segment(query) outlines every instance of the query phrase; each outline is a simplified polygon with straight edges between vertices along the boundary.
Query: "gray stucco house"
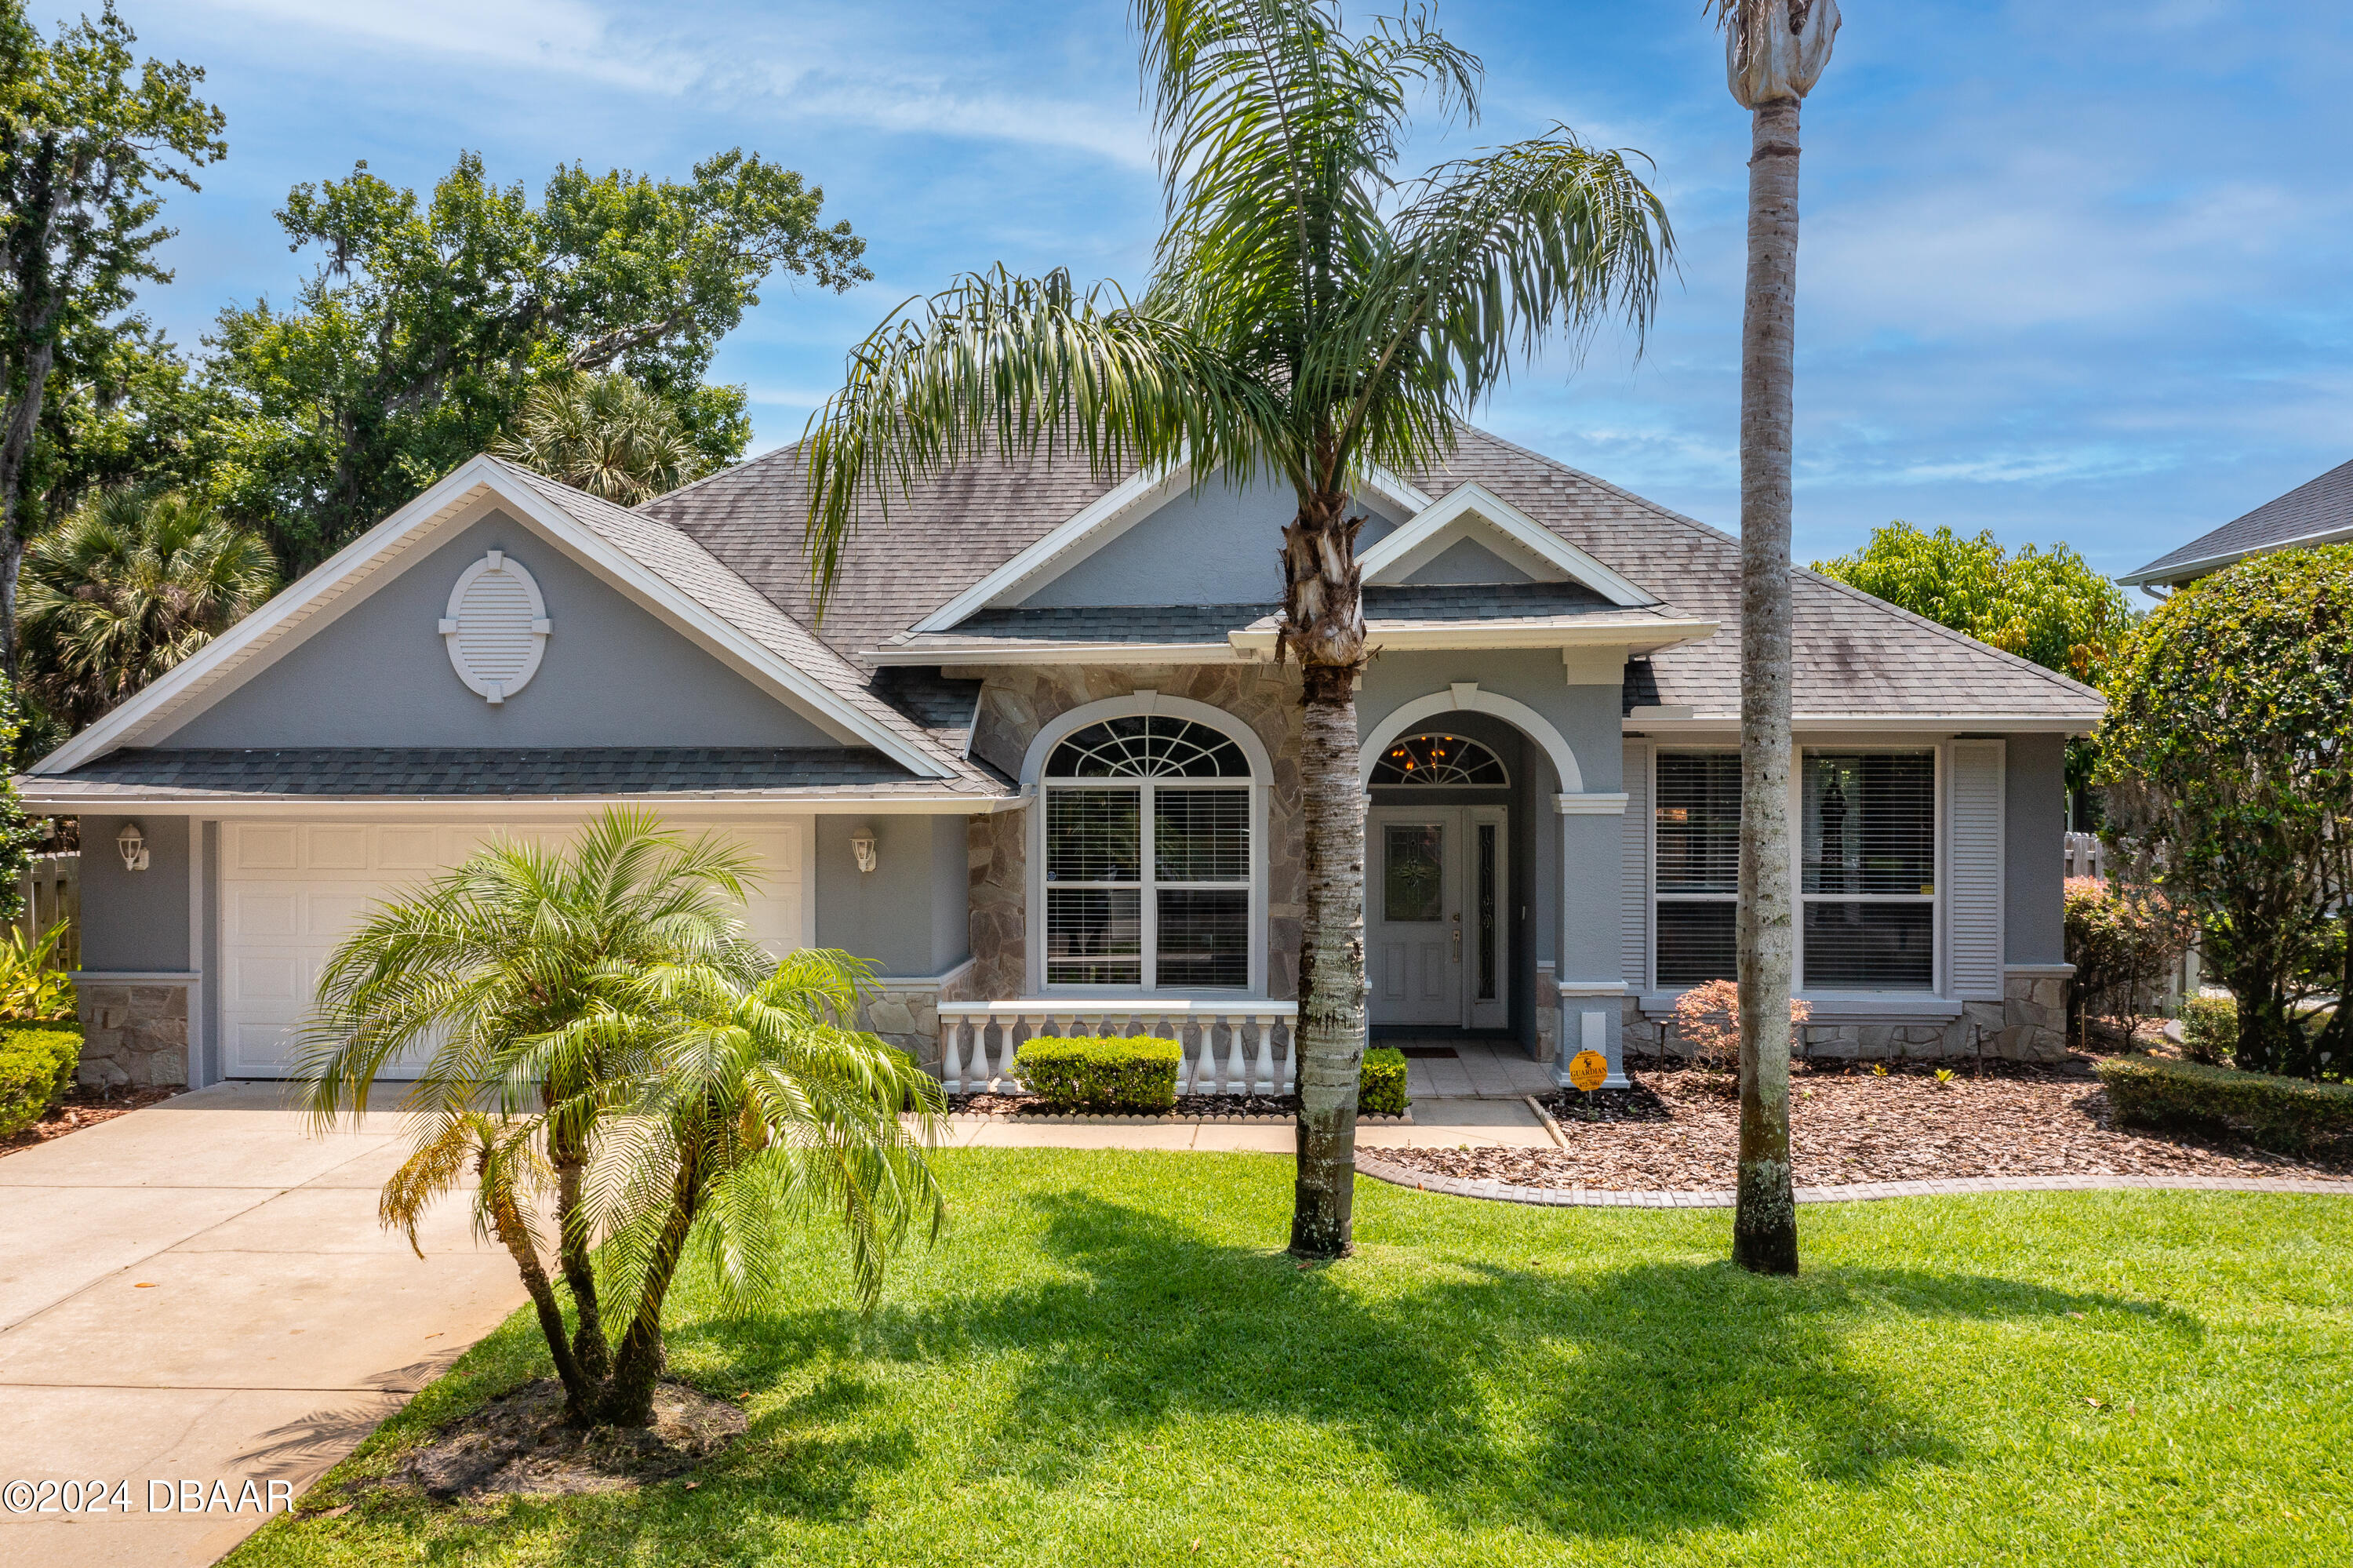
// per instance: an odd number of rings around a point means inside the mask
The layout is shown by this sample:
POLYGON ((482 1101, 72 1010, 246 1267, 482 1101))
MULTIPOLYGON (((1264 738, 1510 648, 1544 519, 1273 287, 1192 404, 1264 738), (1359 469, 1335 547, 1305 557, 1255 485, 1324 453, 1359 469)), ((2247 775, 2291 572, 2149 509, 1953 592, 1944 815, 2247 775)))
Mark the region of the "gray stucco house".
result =
MULTIPOLYGON (((1188 1042, 1188 1087, 1286 1079, 1300 898, 1295 669, 1273 661, 1282 493, 1192 485, 1184 471, 1102 481, 1074 463, 987 465, 936 479, 852 537, 839 595, 821 623, 811 615, 800 546, 805 474, 786 449, 628 512, 488 457, 465 465, 19 780, 29 806, 83 818, 86 1074, 150 1082, 280 1075, 322 957, 367 905, 501 832, 554 834, 611 800, 738 834, 767 868, 748 916, 764 942, 843 947, 877 962, 887 985, 869 1021, 955 1080, 987 1074, 1020 1029, 1174 1029, 1188 1042)), ((1371 1018, 1377 1032, 1512 1041, 1540 1060, 1651 1046, 1681 990, 1730 971, 1737 808, 1737 545, 1728 535, 1481 431, 1468 429, 1445 471, 1373 483, 1360 546, 1376 657, 1362 682, 1371 1018)), ((2094 692, 1822 577, 1797 573, 1800 990, 1813 1003, 1805 1048, 1830 1055, 2053 1054, 2060 1049, 2063 745, 2102 715, 2094 692)))

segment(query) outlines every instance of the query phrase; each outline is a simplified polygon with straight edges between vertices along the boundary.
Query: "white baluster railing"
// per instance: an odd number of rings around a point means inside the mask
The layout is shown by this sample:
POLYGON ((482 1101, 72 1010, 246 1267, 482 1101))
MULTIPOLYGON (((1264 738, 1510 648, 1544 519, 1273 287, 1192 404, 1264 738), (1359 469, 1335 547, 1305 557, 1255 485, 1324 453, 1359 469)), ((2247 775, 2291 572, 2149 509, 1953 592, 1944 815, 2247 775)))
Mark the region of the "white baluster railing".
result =
POLYGON ((1260 1000, 1218 1002, 1122 998, 1093 1002, 1074 997, 937 1004, 942 1084, 951 1094, 1018 1090, 1016 1037, 1110 1035, 1173 1037, 1180 1050, 1177 1093, 1229 1095, 1290 1093, 1296 1084, 1295 1003, 1260 1000), (1222 1024, 1227 1035, 1224 1061, 1220 1063, 1216 1033, 1222 1024), (1245 1030, 1254 1033, 1255 1056, 1246 1050, 1245 1030), (1187 1029, 1198 1034, 1197 1046, 1187 1044, 1187 1029), (994 1032, 997 1053, 993 1065, 989 1042, 994 1032))

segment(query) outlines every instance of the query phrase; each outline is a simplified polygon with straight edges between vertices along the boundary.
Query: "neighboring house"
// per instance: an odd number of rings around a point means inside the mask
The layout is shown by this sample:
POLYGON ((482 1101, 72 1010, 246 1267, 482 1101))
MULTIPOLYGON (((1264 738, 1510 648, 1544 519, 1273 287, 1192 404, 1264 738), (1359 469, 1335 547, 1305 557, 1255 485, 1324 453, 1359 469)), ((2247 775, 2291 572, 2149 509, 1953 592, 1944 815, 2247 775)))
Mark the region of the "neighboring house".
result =
POLYGON ((2353 461, 2348 461, 2176 549, 2117 580, 2156 597, 2251 556, 2289 548, 2353 541, 2353 461))
MULTIPOLYGON (((149 1082, 282 1075, 322 958, 369 905, 502 832, 556 835, 607 801, 648 802, 681 825, 723 829, 765 857, 750 927, 776 948, 816 942, 869 958, 884 980, 870 1024, 954 1074, 1017 1028, 1213 1029, 1226 1086, 1282 1078, 1302 907, 1296 667, 1276 659, 1282 491, 1189 486, 1185 472, 1098 481, 1079 463, 990 465, 933 480, 853 534, 828 614, 811 616, 801 546, 806 473, 787 449, 627 512, 493 459, 472 461, 21 779, 27 805, 83 819, 85 1073, 149 1082)), ((1732 973, 1739 793, 1736 541, 1721 533, 1472 429, 1446 471, 1370 485, 1360 546, 1374 657, 1358 697, 1368 803, 1366 953, 1376 1033, 1514 1040, 1541 1059, 1654 1044, 1681 989, 1732 973)), ((2061 1048, 2063 749, 2103 712, 2091 690, 1812 573, 1796 572, 1799 989, 1813 1003, 1807 1048, 1830 1055, 2056 1054, 2061 1048)))

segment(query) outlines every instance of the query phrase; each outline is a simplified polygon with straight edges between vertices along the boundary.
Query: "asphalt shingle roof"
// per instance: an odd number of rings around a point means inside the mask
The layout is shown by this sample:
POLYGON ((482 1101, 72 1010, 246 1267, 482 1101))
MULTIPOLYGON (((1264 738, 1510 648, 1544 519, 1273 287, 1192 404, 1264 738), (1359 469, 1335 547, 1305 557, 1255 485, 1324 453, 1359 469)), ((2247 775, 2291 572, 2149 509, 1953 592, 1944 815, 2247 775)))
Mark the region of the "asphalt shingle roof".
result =
POLYGON ((1581 613, 1615 613, 1621 609, 1583 584, 1571 582, 1477 585, 1440 585, 1366 586, 1362 590, 1364 614, 1368 621, 1419 621, 1546 619, 1581 613))
POLYGON ((959 643, 990 640, 1150 644, 1222 643, 1228 632, 1274 611, 1275 606, 1259 604, 1216 604, 1212 605, 1013 608, 977 610, 946 631, 933 633, 910 633, 892 640, 892 646, 921 646, 929 642, 959 643))
MULTIPOLYGON (((910 637, 908 629, 1112 488, 1079 461, 1033 459, 959 470, 924 482, 881 519, 871 514, 847 542, 838 599, 817 631, 846 671, 861 650, 987 636, 1028 641, 1113 640, 1208 641, 1268 607, 1175 606, 1153 610, 985 610, 951 633, 910 637)), ((1468 426, 1445 467, 1413 481, 1434 497, 1473 480, 1664 601, 1651 614, 1718 622, 1715 637, 1658 652, 1648 673, 1658 703, 1690 706, 1700 718, 1736 718, 1738 705, 1739 545, 1734 536, 1468 426)), ((2026 718, 2092 723, 2104 705, 2089 688, 1817 574, 1792 573, 1797 628, 1795 706, 1800 715, 1908 718, 2026 718)), ((786 448, 647 503, 639 515, 672 524, 804 628, 810 610, 801 544, 807 490, 797 448, 786 448)), ((1606 608, 1552 584, 1518 587, 1373 588, 1366 610, 1371 620, 1513 619, 1595 612, 1606 608)))
POLYGON ((795 444, 646 503, 639 512, 680 529, 844 656, 877 647, 914 624, 1114 487, 1117 482, 1094 478, 1082 459, 1022 459, 955 470, 919 482, 908 496, 893 498, 886 513, 869 501, 843 546, 837 591, 821 620, 815 616, 803 541, 809 492, 799 447, 795 444))
MULTIPOLYGON (((1737 718, 1739 707, 1739 547, 1737 538, 1477 429, 1463 427, 1453 459, 1440 471, 1414 480, 1433 498, 1473 480, 1664 601, 1658 613, 1715 621, 1721 629, 1710 639, 1662 651, 1651 658, 1659 704, 1689 705, 1701 718, 1737 718)), ((2104 701, 2090 688, 1818 574, 1799 569, 1792 572, 1796 647, 1793 705, 1797 715, 1904 718, 1993 716, 2094 721, 2104 701)))
POLYGON ((35 781, 100 798, 110 790, 152 796, 158 789, 187 794, 332 797, 644 795, 860 789, 884 793, 948 792, 953 785, 918 779, 878 751, 861 747, 598 747, 554 748, 387 747, 225 748, 123 748, 63 775, 35 781))
POLYGON ((2196 568, 2215 569, 2244 556, 2320 536, 2353 535, 2353 461, 2348 461, 2147 564, 2122 579, 2127 583, 2180 581, 2200 574, 2196 568))

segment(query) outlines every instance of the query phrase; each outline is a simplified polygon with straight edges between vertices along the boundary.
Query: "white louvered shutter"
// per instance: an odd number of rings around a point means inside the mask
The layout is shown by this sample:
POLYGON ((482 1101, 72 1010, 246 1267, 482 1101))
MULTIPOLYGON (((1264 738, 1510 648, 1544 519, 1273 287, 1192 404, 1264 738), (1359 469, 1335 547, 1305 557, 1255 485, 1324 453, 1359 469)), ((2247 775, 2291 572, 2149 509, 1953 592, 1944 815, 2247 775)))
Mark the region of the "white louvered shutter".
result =
POLYGON ((1998 740, 1955 741, 1951 749, 1948 874, 1947 878, 1951 993, 1960 1000, 1999 1001, 2003 997, 2003 871, 2005 743, 1998 740))
POLYGON ((1621 978, 1630 989, 1640 991, 1649 986, 1649 931, 1651 848, 1652 827, 1651 748, 1646 742, 1628 742, 1624 746, 1623 781, 1628 799, 1623 824, 1620 904, 1621 944, 1621 978))

